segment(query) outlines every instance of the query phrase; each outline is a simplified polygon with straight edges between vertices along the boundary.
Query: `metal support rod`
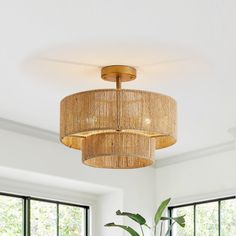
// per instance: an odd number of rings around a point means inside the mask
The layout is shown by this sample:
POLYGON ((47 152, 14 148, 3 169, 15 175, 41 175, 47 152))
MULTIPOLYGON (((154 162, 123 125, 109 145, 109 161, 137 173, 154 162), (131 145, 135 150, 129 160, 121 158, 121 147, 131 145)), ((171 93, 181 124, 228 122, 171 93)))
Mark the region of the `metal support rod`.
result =
POLYGON ((116 78, 116 89, 121 89, 121 80, 119 74, 116 78))
POLYGON ((115 130, 120 131, 121 131, 120 124, 120 97, 121 93, 120 95, 121 89, 121 79, 119 75, 117 75, 116 78, 116 98, 117 114, 117 129, 115 130))

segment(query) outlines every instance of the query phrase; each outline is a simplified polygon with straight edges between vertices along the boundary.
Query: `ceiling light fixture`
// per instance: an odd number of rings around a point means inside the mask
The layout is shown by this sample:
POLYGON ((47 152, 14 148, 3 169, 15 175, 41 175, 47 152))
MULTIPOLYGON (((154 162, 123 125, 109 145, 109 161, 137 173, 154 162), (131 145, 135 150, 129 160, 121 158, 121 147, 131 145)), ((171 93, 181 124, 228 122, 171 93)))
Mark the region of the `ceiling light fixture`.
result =
POLYGON ((113 65, 101 68, 101 78, 108 81, 116 82, 116 89, 103 89, 80 92, 66 97, 61 101, 60 130, 60 139, 62 143, 71 148, 82 150, 82 160, 84 164, 95 167, 106 168, 126 169, 143 167, 151 165, 154 161, 154 155, 155 149, 160 149, 173 145, 176 141, 176 103, 174 99, 168 96, 157 93, 138 90, 121 89, 121 83, 136 79, 136 69, 128 66, 113 65))

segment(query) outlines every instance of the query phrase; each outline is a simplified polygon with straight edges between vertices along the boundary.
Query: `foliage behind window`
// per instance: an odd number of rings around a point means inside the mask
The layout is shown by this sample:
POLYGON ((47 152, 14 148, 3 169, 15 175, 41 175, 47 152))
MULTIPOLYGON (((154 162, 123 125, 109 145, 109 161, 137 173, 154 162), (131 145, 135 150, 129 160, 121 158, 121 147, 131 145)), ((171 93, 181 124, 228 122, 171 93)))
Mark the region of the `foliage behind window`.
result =
POLYGON ((0 236, 58 236, 88 236, 87 228, 87 221, 88 207, 84 206, 79 206, 71 204, 57 202, 18 196, 4 194, 0 194, 0 236))
POLYGON ((172 231, 171 236, 191 236, 195 235, 200 236, 236 236, 236 200, 234 196, 229 198, 225 198, 214 200, 196 203, 179 206, 171 207, 169 209, 170 215, 174 217, 185 214, 186 228, 178 228, 174 227, 172 231))

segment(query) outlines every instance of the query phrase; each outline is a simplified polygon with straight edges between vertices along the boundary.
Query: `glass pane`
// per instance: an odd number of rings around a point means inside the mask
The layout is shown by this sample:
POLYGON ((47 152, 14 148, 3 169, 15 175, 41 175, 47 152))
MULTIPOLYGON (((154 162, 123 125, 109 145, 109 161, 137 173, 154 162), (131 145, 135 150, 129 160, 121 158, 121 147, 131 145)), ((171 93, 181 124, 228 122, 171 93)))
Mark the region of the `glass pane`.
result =
POLYGON ((172 213, 173 215, 173 217, 184 215, 185 215, 186 226, 183 228, 175 224, 175 225, 173 228, 172 235, 175 236, 193 236, 194 234, 194 207, 192 206, 189 206, 185 207, 175 208, 172 213))
POLYGON ((221 201, 221 236, 235 236, 236 234, 236 200, 234 199, 230 200, 221 201))
POLYGON ((59 235, 62 236, 84 236, 85 234, 85 210, 82 208, 64 205, 59 205, 59 235))
POLYGON ((10 197, 1 195, 0 198, 0 235, 3 236, 22 236, 23 234, 23 199, 19 198, 10 197))
POLYGON ((199 236, 217 236, 218 234, 218 202, 211 202, 213 203, 200 204, 196 206, 196 235, 199 236))
POLYGON ((31 200, 30 203, 30 208, 31 220, 30 224, 31 230, 31 236, 56 236, 57 234, 57 205, 53 203, 51 203, 40 201, 31 200))

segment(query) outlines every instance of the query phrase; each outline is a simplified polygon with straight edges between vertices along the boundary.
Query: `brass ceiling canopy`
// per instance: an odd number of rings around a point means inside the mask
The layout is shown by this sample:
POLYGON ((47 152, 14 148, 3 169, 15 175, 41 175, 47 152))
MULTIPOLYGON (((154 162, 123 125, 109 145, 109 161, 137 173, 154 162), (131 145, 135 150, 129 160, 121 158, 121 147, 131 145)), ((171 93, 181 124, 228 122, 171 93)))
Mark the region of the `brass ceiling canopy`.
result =
POLYGON ((102 79, 113 82, 117 82, 118 77, 120 82, 125 82, 130 81, 136 79, 136 69, 132 67, 128 66, 116 65, 112 65, 114 66, 109 66, 103 67, 101 71, 101 75, 102 79))
POLYGON ((136 69, 129 66, 114 65, 101 68, 101 78, 108 81, 116 82, 116 89, 104 89, 85 91, 70 95, 64 98, 61 102, 60 129, 60 139, 62 143, 71 148, 82 150, 82 160, 84 164, 95 167, 106 168, 127 169, 143 167, 151 165, 154 161, 154 153, 155 149, 161 149, 173 145, 176 141, 176 126, 177 114, 176 103, 174 99, 168 96, 157 93, 138 90, 121 89, 121 83, 136 79, 136 69))

